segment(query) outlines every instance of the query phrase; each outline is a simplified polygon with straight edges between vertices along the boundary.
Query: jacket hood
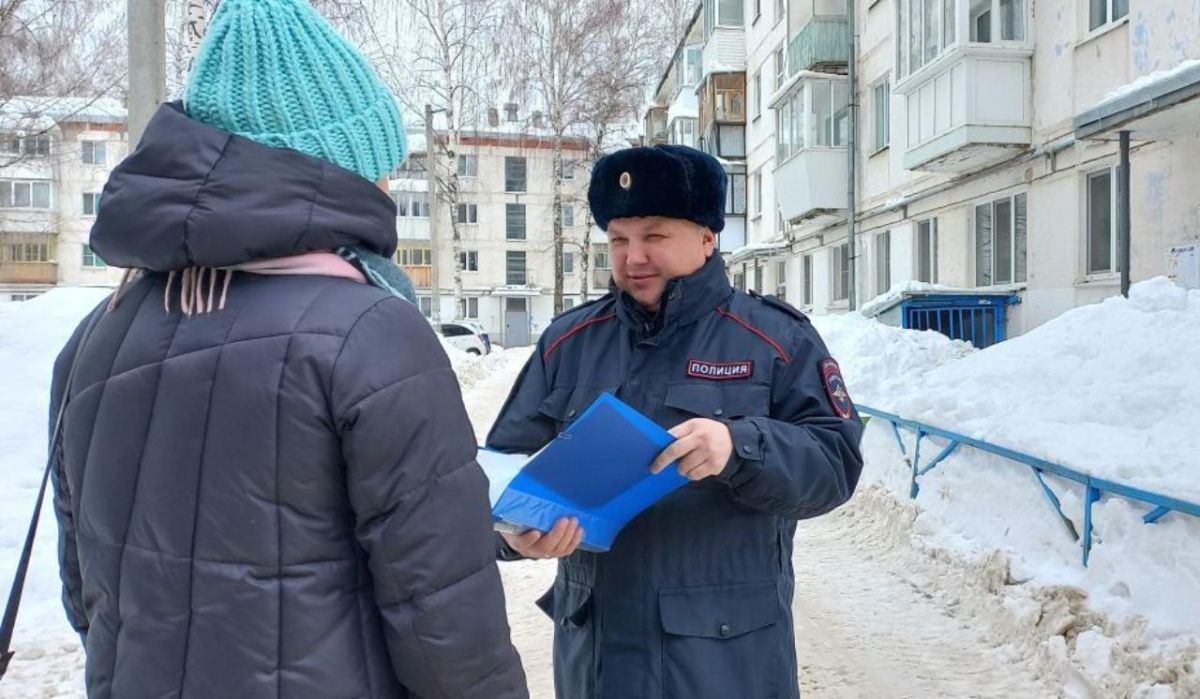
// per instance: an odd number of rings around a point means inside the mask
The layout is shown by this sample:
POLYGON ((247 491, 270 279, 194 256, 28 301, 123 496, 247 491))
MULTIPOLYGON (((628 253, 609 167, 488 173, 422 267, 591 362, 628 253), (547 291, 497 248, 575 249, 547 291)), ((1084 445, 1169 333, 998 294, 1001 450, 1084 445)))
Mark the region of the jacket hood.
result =
POLYGON ((137 149, 113 171, 101 195, 101 206, 91 233, 90 246, 110 265, 161 272, 196 267, 226 267, 260 259, 360 245, 390 258, 396 249, 395 203, 375 185, 354 172, 292 150, 269 147, 189 118, 179 103, 164 104, 152 119, 137 149))

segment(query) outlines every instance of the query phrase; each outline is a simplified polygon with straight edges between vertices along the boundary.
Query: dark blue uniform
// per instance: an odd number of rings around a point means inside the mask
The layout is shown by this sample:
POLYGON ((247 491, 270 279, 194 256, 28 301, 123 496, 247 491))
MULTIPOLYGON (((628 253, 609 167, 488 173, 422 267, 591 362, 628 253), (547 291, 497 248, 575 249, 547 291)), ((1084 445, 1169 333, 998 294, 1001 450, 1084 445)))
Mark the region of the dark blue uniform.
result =
MULTIPOLYGON (((796 698, 799 694, 791 612, 794 583, 791 559, 796 520, 827 513, 851 497, 862 467, 859 445, 862 429, 835 364, 807 318, 782 302, 733 291, 720 258, 714 256, 697 274, 668 283, 661 312, 651 315, 620 290, 558 317, 544 334, 487 440, 491 448, 531 453, 548 443, 602 392, 611 392, 668 429, 696 416, 724 421, 731 430, 735 453, 723 474, 687 485, 630 522, 607 553, 578 552, 560 561, 556 584, 538 604, 555 620, 555 685, 561 699, 647 699, 665 697, 743 699, 796 698)), ((500 558, 517 557, 501 542, 500 558)))

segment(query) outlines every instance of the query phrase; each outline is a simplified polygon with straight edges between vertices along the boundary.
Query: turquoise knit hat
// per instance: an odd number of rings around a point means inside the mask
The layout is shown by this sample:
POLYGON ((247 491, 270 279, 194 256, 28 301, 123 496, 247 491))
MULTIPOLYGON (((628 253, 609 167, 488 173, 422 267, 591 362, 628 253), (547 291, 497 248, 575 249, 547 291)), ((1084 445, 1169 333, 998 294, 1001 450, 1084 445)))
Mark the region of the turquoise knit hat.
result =
POLYGON ((405 126, 396 101, 361 54, 312 8, 307 0, 223 0, 216 11, 197 56, 184 96, 184 107, 192 118, 269 146, 293 149, 332 162, 375 182, 392 171, 406 158, 405 126))

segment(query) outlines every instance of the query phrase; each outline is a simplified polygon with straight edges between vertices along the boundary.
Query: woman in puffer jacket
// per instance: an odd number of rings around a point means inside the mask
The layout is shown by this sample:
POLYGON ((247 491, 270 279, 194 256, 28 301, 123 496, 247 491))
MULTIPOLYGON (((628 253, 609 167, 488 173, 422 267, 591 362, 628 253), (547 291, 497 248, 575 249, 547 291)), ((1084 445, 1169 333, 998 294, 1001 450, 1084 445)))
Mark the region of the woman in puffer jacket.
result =
POLYGON ((110 264, 135 270, 116 295, 81 325, 56 363, 52 408, 67 400, 61 449, 53 472, 65 606, 86 645, 86 689, 91 697, 526 697, 525 679, 510 637, 494 552, 485 476, 474 461, 476 443, 449 362, 429 325, 413 305, 397 295, 403 277, 390 261, 396 245, 394 203, 375 185, 405 158, 404 125, 395 102, 360 55, 302 0, 225 0, 215 15, 181 104, 163 105, 134 153, 111 174, 89 244, 110 264), (76 369, 67 396, 63 384, 73 362, 76 369))

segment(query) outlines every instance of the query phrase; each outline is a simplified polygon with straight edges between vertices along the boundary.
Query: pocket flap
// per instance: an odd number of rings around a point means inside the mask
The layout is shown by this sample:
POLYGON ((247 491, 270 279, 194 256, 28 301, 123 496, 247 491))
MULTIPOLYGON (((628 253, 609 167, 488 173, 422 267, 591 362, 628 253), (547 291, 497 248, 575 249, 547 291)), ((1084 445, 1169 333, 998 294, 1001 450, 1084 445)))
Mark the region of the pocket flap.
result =
POLYGON ((770 387, 763 384, 718 385, 714 383, 696 381, 669 385, 664 400, 666 406, 694 414, 701 417, 718 418, 765 416, 769 414, 770 400, 770 387))
POLYGON ((591 587, 569 580, 556 580, 552 588, 536 601, 536 605, 559 625, 566 627, 581 627, 587 622, 590 616, 592 593, 591 587))
POLYGON ((703 637, 718 639, 732 638, 776 623, 783 616, 776 583, 772 582, 708 587, 664 589, 659 592, 660 617, 664 632, 673 635, 703 637))
POLYGON ((601 393, 614 392, 614 389, 594 386, 565 386, 552 389, 539 407, 539 412, 560 422, 569 422, 580 416, 601 393))

